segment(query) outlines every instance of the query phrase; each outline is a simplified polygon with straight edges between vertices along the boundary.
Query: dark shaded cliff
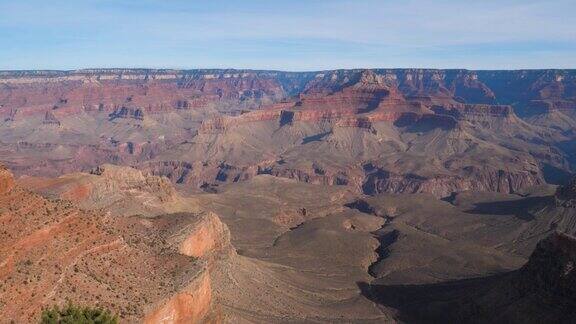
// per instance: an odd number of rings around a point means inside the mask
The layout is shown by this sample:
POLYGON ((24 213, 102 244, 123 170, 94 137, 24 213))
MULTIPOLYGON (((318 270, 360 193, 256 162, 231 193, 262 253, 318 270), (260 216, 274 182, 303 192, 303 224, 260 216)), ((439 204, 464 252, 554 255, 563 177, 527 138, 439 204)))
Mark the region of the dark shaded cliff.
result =
POLYGON ((573 268, 576 261, 576 239, 565 234, 555 233, 539 243, 526 264, 519 270, 494 276, 427 285, 385 286, 376 285, 369 287, 364 287, 366 295, 382 304, 399 309, 399 319, 413 323, 573 323, 576 319, 576 273, 573 268))

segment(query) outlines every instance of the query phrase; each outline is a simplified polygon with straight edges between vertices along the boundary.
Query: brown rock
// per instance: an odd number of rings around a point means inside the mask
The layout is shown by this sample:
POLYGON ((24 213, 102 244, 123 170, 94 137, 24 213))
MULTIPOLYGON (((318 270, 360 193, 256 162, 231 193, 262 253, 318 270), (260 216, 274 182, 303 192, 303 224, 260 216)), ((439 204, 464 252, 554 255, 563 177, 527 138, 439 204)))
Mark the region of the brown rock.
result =
POLYGON ((14 179, 12 173, 5 168, 4 166, 0 165, 0 194, 4 194, 10 192, 14 186, 14 179))

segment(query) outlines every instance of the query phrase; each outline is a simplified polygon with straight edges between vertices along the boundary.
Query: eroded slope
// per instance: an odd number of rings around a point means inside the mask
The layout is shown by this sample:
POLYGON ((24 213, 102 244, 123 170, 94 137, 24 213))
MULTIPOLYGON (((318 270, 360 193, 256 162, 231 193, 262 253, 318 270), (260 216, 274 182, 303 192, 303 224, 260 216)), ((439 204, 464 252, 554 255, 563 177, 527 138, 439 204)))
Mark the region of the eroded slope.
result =
POLYGON ((206 234, 219 223, 218 218, 210 215, 185 214, 169 215, 158 218, 116 217, 100 212, 92 212, 81 210, 67 202, 58 200, 51 201, 21 188, 6 186, 7 171, 2 171, 3 191, 0 195, 0 220, 2 231, 0 238, 0 276, 2 280, 0 299, 0 311, 5 318, 20 322, 35 322, 42 308, 55 304, 62 304, 69 300, 82 304, 103 306, 119 314, 123 321, 155 323, 167 318, 176 323, 200 322, 218 316, 213 309, 211 282, 204 259, 205 255, 225 247, 215 243, 209 246, 206 234), (197 239, 205 245, 193 244, 189 244, 197 239))

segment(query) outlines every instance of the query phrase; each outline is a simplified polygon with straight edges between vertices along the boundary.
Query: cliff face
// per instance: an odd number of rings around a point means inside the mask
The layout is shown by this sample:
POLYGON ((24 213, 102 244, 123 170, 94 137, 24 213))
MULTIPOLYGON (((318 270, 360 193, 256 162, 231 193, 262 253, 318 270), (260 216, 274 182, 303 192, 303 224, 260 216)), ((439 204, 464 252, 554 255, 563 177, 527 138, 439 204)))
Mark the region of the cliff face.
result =
POLYGON ((190 231, 184 238, 180 240, 179 247, 180 253, 190 256, 207 258, 219 254, 233 255, 235 253, 230 243, 230 233, 227 227, 222 223, 217 215, 211 212, 203 213, 200 219, 195 225, 191 227, 190 231))
POLYGON ((17 116, 23 117, 32 114, 38 110, 51 110, 60 115, 84 113, 108 112, 112 118, 123 118, 127 116, 141 118, 144 113, 159 113, 178 109, 185 110, 206 107, 214 103, 224 104, 228 102, 243 103, 235 109, 256 107, 261 102, 270 102, 285 96, 285 92, 274 73, 262 73, 246 71, 201 70, 195 71, 142 70, 82 70, 66 72, 33 71, 17 72, 1 72, 0 77, 0 94, 0 106, 18 109, 17 116))
POLYGON ((486 191, 491 192, 514 193, 520 191, 521 189, 536 186, 544 183, 542 176, 535 171, 513 172, 503 170, 487 169, 482 170, 475 170, 464 176, 446 176, 422 177, 415 175, 399 175, 380 170, 375 172, 370 172, 365 179, 363 186, 364 193, 370 194, 390 192, 395 193, 431 193, 438 197, 448 197, 452 192, 471 191, 486 191))
POLYGON ((566 298, 573 302, 576 302, 576 272, 574 267, 576 263, 576 238, 565 234, 555 233, 539 243, 530 258, 528 263, 520 270, 521 281, 525 290, 530 291, 543 291, 555 296, 566 298))
POLYGON ((172 297, 158 308, 144 318, 143 323, 149 324, 164 323, 172 323, 177 324, 194 323, 211 322, 206 319, 212 316, 217 319, 216 315, 211 315, 212 299, 212 290, 209 275, 205 272, 191 284, 182 291, 172 297))
POLYGON ((0 72, 1 94, 7 94, 0 103, 5 108, 22 108, 26 106, 46 107, 56 110, 78 111, 113 110, 128 103, 150 111, 164 111, 168 109, 191 109, 221 100, 231 100, 250 103, 269 102, 299 94, 311 101, 324 95, 342 92, 338 99, 342 101, 351 98, 346 95, 359 90, 353 88, 358 84, 371 84, 362 90, 365 96, 357 96, 356 100, 368 105, 377 97, 388 96, 395 98, 401 95, 407 98, 431 102, 453 100, 479 104, 506 104, 519 103, 520 113, 531 104, 547 103, 560 109, 574 109, 574 96, 576 92, 576 72, 572 70, 483 71, 418 69, 370 70, 347 70, 299 73, 266 71, 218 70, 104 70, 0 72))
POLYGON ((434 112, 418 101, 408 101, 393 82, 385 77, 368 70, 343 76, 336 74, 321 74, 307 85, 303 93, 297 98, 290 101, 263 107, 262 110, 251 112, 235 117, 224 117, 204 120, 200 129, 200 133, 208 133, 221 132, 238 125, 249 123, 267 121, 275 121, 279 126, 290 125, 297 122, 320 123, 334 123, 339 126, 350 127, 370 128, 370 122, 396 122, 400 120, 415 122, 422 118, 437 118, 440 124, 442 117, 435 116, 434 112))

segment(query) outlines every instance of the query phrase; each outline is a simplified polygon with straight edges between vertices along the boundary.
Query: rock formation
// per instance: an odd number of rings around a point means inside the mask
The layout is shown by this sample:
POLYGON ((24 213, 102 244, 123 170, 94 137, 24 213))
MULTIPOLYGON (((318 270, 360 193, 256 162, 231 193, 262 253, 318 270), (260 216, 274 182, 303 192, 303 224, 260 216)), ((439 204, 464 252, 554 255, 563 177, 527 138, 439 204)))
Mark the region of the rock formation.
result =
POLYGON ((489 322, 574 321, 574 247, 576 192, 574 181, 556 189, 546 183, 563 183, 575 169, 576 72, 572 70, 490 71, 414 69, 345 70, 297 73, 272 71, 214 70, 97 69, 72 71, 0 71, 0 159, 16 173, 17 179, 0 167, 0 314, 19 323, 36 321, 40 308, 70 299, 78 303, 106 307, 119 314, 124 322, 191 322, 227 320, 233 322, 439 321, 448 322, 485 321, 489 322), (565 232, 544 239, 529 257, 537 242, 555 231, 565 232))
POLYGON ((0 165, 0 194, 5 194, 10 192, 14 186, 14 179, 12 173, 7 170, 3 165, 0 165))
POLYGON ((129 217, 112 217, 101 210, 92 212, 79 209, 68 202, 60 200, 48 200, 16 186, 7 191, 13 184, 9 171, 2 169, 0 174, 3 191, 0 197, 0 223, 3 233, 0 237, 0 278, 3 282, 0 297, 0 312, 5 319, 21 322, 36 322, 42 308, 71 300, 80 305, 102 306, 118 314, 123 322, 139 322, 156 323, 168 320, 172 323, 193 323, 214 320, 220 316, 213 306, 207 254, 231 253, 226 228, 214 214, 201 215, 188 213, 151 218, 129 217))
POLYGON ((545 292, 550 295, 565 298, 576 303, 576 272, 574 268, 576 261, 576 238, 567 234, 555 233, 539 243, 530 258, 528 263, 519 271, 520 283, 522 289, 527 293, 530 291, 545 292))
POLYGON ((43 123, 45 125, 59 126, 61 125, 60 122, 51 112, 47 111, 44 118, 43 123))
POLYGON ((141 108, 129 108, 122 106, 124 107, 117 108, 111 113, 109 115, 110 122, 116 119, 128 119, 143 120, 144 118, 144 114, 141 108))
POLYGON ((557 190, 555 196, 557 205, 564 207, 576 208, 576 178, 573 178, 568 184, 564 186, 560 186, 557 190))
POLYGON ((195 210, 194 204, 181 197, 166 178, 153 176, 146 176, 140 171, 133 168, 105 164, 94 169, 87 173, 77 173, 69 174, 54 179, 27 177, 21 178, 20 183, 27 188, 49 195, 72 201, 84 208, 91 209, 98 209, 105 208, 115 215, 128 216, 132 215, 153 216, 170 213, 195 210))
POLYGON ((574 169, 569 142, 575 138, 570 130, 576 126, 574 95, 576 76, 573 70, 490 71, 403 69, 346 70, 298 73, 272 71, 95 69, 91 70, 1 72, 0 77, 0 121, 0 138, 12 159, 3 161, 19 174, 56 176, 76 171, 86 171, 105 163, 134 166, 188 187, 213 189, 222 183, 247 180, 260 172, 307 181, 349 186, 365 193, 392 192, 429 192, 441 197, 463 190, 518 192, 530 186, 561 178, 557 174, 570 172, 574 169), (323 165, 324 176, 314 172, 313 165, 323 165), (365 172, 364 165, 373 164, 377 172, 365 172))

